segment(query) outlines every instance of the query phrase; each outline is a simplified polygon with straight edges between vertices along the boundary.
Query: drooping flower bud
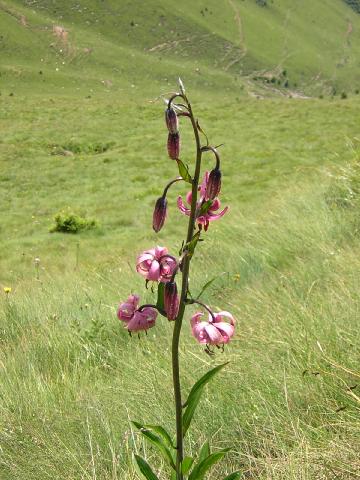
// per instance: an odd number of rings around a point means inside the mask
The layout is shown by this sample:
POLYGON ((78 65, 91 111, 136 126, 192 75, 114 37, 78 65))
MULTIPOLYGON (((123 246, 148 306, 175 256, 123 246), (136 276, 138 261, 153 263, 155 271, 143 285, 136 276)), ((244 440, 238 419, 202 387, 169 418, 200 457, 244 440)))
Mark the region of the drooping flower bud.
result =
POLYGON ((167 201, 166 197, 160 197, 156 202, 153 214, 153 228, 156 233, 160 231, 164 224, 166 218, 167 212, 167 201))
POLYGON ((210 200, 214 200, 218 195, 220 193, 221 185, 221 173, 220 169, 216 168, 214 168, 210 173, 206 188, 206 195, 205 193, 206 198, 210 200))
POLYGON ((172 107, 165 109, 165 119, 166 123, 169 133, 173 134, 178 133, 178 119, 177 115, 175 111, 172 107))
POLYGON ((169 157, 174 160, 178 159, 179 158, 180 146, 180 137, 179 133, 169 133, 168 137, 167 146, 169 157))
POLYGON ((172 281, 165 284, 164 295, 164 306, 167 316, 168 320, 175 320, 178 314, 179 306, 179 298, 177 292, 177 287, 176 282, 172 281))

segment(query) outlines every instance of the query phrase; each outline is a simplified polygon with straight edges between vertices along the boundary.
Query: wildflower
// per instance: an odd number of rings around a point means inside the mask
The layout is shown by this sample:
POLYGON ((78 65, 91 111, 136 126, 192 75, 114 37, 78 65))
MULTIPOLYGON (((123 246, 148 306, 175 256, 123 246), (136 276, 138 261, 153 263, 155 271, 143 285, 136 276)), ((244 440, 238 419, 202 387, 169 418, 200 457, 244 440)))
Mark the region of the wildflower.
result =
POLYGON ((130 295, 127 300, 127 301, 119 305, 119 307, 117 313, 119 319, 125 321, 129 321, 133 316, 135 311, 136 311, 139 301, 139 296, 137 295, 130 295))
MULTIPOLYGON (((219 199, 215 198, 212 200, 209 199, 210 204, 205 212, 201 214, 201 209, 202 205, 206 202, 206 195, 207 187, 209 179, 209 172, 205 172, 205 174, 202 183, 198 188, 199 192, 199 198, 197 202, 197 223, 204 226, 205 231, 207 230, 210 222, 216 220, 220 218, 228 211, 228 207, 225 207, 221 212, 217 213, 220 208, 221 203, 219 199)), ((185 215, 190 216, 191 210, 184 205, 181 195, 180 197, 179 195, 177 203, 179 210, 185 215)), ((190 191, 186 196, 186 202, 191 206, 192 196, 192 192, 190 191)))
POLYGON ((179 133, 169 133, 168 138, 167 144, 168 154, 170 158, 175 160, 179 158, 180 146, 180 137, 179 133))
POLYGON ((4 287, 3 289, 5 294, 9 295, 7 294, 11 293, 12 289, 11 287, 10 287, 4 287))
POLYGON ((153 214, 153 228, 156 233, 160 231, 164 224, 166 218, 167 212, 167 201, 166 197, 160 197, 156 202, 153 214))
POLYGON ((214 313, 214 319, 210 313, 209 313, 207 321, 199 319, 205 314, 202 312, 198 312, 193 315, 191 319, 192 334, 199 343, 212 345, 225 344, 229 342, 234 333, 235 319, 229 312, 223 311, 218 313, 214 313))
POLYGON ((155 321, 157 317, 157 312, 155 308, 149 307, 145 307, 140 310, 137 309, 139 301, 139 296, 135 295, 130 295, 125 303, 120 304, 117 314, 119 319, 125 322, 125 328, 130 332, 134 332, 143 330, 147 330, 155 325, 155 321))
POLYGON ((179 299, 177 291, 177 287, 176 282, 172 281, 166 283, 164 291, 164 306, 167 316, 168 320, 174 320, 177 318, 179 307, 179 299))
POLYGON ((147 250, 138 256, 136 268, 137 272, 139 273, 148 280, 153 281, 159 281, 165 283, 170 280, 177 265, 176 259, 168 255, 167 248, 158 246, 152 249, 147 250))
POLYGON ((175 111, 172 107, 165 109, 165 119, 168 130, 170 134, 174 134, 178 133, 178 119, 177 115, 175 111))

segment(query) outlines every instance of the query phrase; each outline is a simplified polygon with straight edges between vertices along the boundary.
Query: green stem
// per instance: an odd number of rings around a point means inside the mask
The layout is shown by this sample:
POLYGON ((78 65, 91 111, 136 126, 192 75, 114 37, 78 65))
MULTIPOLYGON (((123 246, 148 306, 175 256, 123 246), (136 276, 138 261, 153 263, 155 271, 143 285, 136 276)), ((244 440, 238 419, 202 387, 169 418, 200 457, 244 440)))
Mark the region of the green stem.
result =
MULTIPOLYGON (((172 343, 172 359, 173 381, 176 416, 176 444, 177 448, 176 469, 176 480, 183 480, 183 475, 181 471, 181 466, 184 456, 183 438, 182 415, 182 405, 179 360, 179 343, 183 317, 185 312, 191 256, 185 254, 182 266, 182 282, 179 311, 174 327, 172 343)), ((192 184, 192 196, 191 211, 188 225, 188 229, 186 243, 190 242, 194 233, 196 217, 196 208, 198 188, 201 165, 201 157, 202 153, 198 129, 190 104, 185 97, 190 117, 194 132, 196 144, 196 162, 195 171, 192 184)))

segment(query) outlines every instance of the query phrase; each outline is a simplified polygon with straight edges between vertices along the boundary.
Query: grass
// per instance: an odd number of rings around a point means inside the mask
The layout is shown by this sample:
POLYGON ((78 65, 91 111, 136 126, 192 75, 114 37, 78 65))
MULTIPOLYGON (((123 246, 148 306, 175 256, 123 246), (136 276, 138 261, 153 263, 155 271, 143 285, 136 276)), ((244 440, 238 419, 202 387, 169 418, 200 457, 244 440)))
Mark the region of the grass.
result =
MULTIPOLYGON (((176 212, 176 196, 187 191, 180 184, 172 187, 168 223, 158 236, 151 231, 152 208, 166 181, 177 175, 174 163, 166 157, 163 101, 153 101, 159 94, 172 89, 178 75, 183 77, 201 124, 214 144, 224 143, 222 205, 230 205, 230 213, 212 225, 196 256, 191 277, 192 294, 216 274, 224 272, 205 293, 203 300, 215 308, 230 310, 237 319, 237 336, 224 353, 211 358, 191 339, 187 313, 181 345, 181 364, 185 392, 211 366, 230 360, 228 368, 208 387, 186 440, 188 452, 194 453, 207 437, 215 449, 231 445, 231 452, 210 478, 220 478, 239 468, 244 478, 265 480, 358 479, 360 442, 358 369, 360 296, 358 291, 359 253, 359 97, 351 94, 356 88, 359 17, 342 1, 313 2, 303 9, 286 0, 270 2, 263 9, 254 2, 208 2, 190 9, 188 0, 178 4, 150 1, 141 6, 106 2, 101 9, 97 2, 63 3, 60 9, 48 1, 0 3, 0 23, 3 28, 1 79, 0 218, 0 287, 12 287, 11 293, 0 292, 0 477, 6 480, 86 479, 99 480, 136 480, 131 458, 134 449, 155 464, 160 480, 168 478, 165 466, 131 428, 130 419, 173 427, 169 344, 173 325, 160 321, 147 337, 129 338, 115 316, 117 303, 131 292, 139 292, 146 302, 154 297, 134 270, 134 260, 139 251, 160 243, 176 253, 186 230, 186 219, 176 212), (56 213, 68 210, 97 221, 99 227, 72 235, 50 232, 56 213), (66 26, 73 49, 60 52, 61 44, 53 46, 52 23, 66 26), (291 83, 289 89, 265 82, 266 74, 281 75, 291 83), (323 98, 300 99, 283 96, 294 91, 309 95, 323 92, 323 98), (343 42, 348 20, 354 25, 349 44, 343 42), (348 98, 328 96, 332 88, 348 93, 348 98), (239 12, 245 37, 241 37, 235 14, 239 12), (22 13, 30 26, 20 25, 22 13), (81 49, 95 47, 89 55, 81 49), (160 42, 167 44, 149 53, 160 42)), ((192 165, 193 151, 189 126, 182 119, 183 160, 192 165)), ((209 169, 213 160, 209 155, 204 162, 209 169)))

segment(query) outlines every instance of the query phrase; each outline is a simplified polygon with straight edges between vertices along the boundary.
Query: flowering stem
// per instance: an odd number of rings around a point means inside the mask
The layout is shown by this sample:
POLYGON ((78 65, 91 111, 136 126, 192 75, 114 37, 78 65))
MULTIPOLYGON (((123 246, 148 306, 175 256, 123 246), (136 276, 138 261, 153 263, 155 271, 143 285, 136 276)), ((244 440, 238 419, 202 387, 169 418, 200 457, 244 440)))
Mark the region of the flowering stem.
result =
MULTIPOLYGON (((177 449, 176 468, 176 480, 183 480, 183 475, 181 471, 181 465, 184 456, 183 441, 182 410, 181 388, 180 381, 179 356, 179 343, 183 317, 185 311, 188 288, 188 281, 191 255, 185 254, 182 265, 182 282, 179 311, 174 327, 172 343, 172 358, 173 380, 174 393, 176 416, 176 445, 177 449)), ((196 144, 196 160, 195 171, 192 183, 192 194, 191 211, 188 226, 187 236, 185 245, 189 243, 193 237, 195 226, 197 197, 202 155, 201 146, 197 125, 192 110, 191 106, 186 97, 183 97, 187 104, 190 119, 193 127, 196 144)))
POLYGON ((213 320, 214 321, 215 321, 215 317, 214 314, 209 307, 200 301, 196 299, 187 299, 186 302, 187 305, 194 304, 198 304, 202 306, 202 307, 208 311, 211 316, 213 320))

